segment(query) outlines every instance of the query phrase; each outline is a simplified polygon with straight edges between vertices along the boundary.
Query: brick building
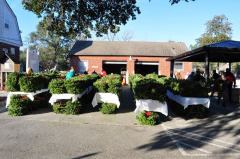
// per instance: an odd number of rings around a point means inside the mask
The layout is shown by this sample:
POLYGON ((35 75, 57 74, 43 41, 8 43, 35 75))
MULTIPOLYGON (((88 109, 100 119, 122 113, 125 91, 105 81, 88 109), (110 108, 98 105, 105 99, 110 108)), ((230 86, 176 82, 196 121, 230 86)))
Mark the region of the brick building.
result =
MULTIPOLYGON (((170 76, 170 62, 166 61, 169 57, 178 55, 184 52, 188 51, 188 49, 184 43, 180 42, 136 42, 114 41, 77 41, 72 48, 69 53, 71 64, 74 68, 77 73, 83 73, 84 71, 88 71, 88 73, 92 73, 94 69, 98 73, 100 73, 102 68, 109 74, 112 73, 116 73, 120 74, 123 70, 129 75, 139 73, 144 75, 150 73, 155 73, 159 75, 163 75, 170 76)), ((174 62, 174 73, 179 72, 181 77, 184 78, 186 74, 191 72, 192 68, 192 62, 174 62)))

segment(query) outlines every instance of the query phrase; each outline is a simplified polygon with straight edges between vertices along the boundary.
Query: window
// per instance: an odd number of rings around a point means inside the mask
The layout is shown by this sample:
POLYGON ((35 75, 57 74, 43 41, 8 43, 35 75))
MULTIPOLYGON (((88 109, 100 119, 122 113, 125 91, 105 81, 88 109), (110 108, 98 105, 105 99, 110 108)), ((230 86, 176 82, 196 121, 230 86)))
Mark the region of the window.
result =
POLYGON ((5 20, 5 28, 9 29, 9 24, 8 20, 5 20))
POLYGON ((179 62, 175 62, 174 65, 174 70, 177 71, 183 71, 184 70, 183 65, 183 63, 179 62))
POLYGON ((11 54, 14 55, 15 55, 15 48, 11 48, 11 54))
POLYGON ((7 48, 3 48, 3 52, 8 53, 8 49, 7 48))

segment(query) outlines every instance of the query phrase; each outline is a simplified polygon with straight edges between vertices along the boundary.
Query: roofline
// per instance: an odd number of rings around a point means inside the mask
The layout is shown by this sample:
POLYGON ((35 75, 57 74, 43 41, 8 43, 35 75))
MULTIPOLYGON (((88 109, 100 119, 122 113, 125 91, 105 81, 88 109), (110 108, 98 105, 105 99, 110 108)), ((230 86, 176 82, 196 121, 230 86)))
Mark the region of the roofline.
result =
POLYGON ((173 61, 177 59, 183 58, 191 55, 204 50, 204 47, 201 47, 190 51, 188 51, 179 55, 175 56, 172 57, 167 59, 166 61, 173 61))
POLYGON ((78 55, 72 54, 74 55, 68 55, 68 57, 73 56, 124 56, 129 57, 127 56, 138 57, 174 57, 172 56, 159 56, 153 55, 151 56, 147 55, 149 56, 145 55, 147 56, 141 55, 78 55))
POLYGON ((6 0, 2 0, 7 4, 7 6, 10 10, 14 17, 16 21, 16 24, 18 29, 19 35, 18 33, 20 40, 20 46, 23 46, 23 44, 20 31, 17 18, 11 7, 9 5, 6 0))

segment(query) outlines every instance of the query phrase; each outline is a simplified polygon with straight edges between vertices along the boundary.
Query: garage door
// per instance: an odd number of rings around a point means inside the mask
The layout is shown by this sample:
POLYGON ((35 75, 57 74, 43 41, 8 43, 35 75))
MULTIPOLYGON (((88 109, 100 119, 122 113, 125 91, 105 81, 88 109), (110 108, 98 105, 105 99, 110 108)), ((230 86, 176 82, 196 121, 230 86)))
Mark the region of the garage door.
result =
POLYGON ((78 71, 76 72, 80 73, 83 73, 88 70, 88 61, 79 61, 78 64, 78 71))
POLYGON ((135 72, 136 74, 140 74, 144 75, 152 73, 158 74, 159 73, 158 68, 159 70, 158 66, 159 68, 159 62, 150 62, 138 61, 136 62, 135 63, 135 72))

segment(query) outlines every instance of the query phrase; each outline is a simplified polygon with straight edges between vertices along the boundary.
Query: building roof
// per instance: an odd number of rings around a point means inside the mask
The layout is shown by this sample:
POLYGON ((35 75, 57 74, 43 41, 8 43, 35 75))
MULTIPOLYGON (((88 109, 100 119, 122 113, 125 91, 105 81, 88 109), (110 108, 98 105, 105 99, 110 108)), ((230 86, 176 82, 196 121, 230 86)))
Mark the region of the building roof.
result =
POLYGON ((132 42, 126 41, 76 41, 76 42, 72 48, 69 53, 70 57, 72 55, 87 55, 94 56, 92 55, 105 56, 165 56, 170 57, 178 55, 184 52, 189 51, 185 43, 181 42, 136 42, 130 41, 132 42))
POLYGON ((224 41, 207 45, 201 47, 190 51, 185 52, 179 55, 172 57, 166 60, 168 61, 181 61, 200 62, 205 62, 207 57, 209 62, 240 62, 240 43, 239 41, 227 40, 228 41, 224 41))

